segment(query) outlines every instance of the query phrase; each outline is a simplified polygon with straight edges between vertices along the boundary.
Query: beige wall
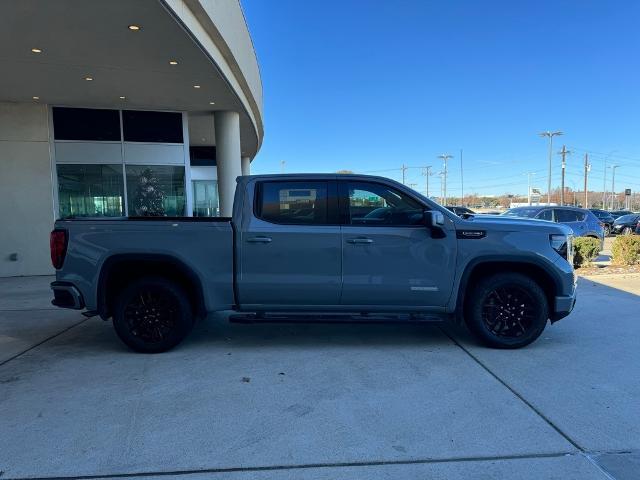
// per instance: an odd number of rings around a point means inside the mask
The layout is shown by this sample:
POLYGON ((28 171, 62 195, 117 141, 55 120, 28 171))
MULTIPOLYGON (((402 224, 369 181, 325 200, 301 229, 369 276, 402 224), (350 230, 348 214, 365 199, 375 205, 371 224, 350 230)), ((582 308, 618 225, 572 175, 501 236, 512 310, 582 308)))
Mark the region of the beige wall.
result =
POLYGON ((261 78, 256 55, 239 0, 165 0, 165 2, 213 60, 244 106, 256 130, 258 151, 264 135, 263 120, 263 96, 261 78))
POLYGON ((53 223, 53 207, 51 169, 48 136, 47 107, 43 105, 12 103, 0 103, 0 277, 12 276, 52 274, 49 250, 49 236, 53 223), (11 260, 12 254, 17 254, 17 260, 11 260))

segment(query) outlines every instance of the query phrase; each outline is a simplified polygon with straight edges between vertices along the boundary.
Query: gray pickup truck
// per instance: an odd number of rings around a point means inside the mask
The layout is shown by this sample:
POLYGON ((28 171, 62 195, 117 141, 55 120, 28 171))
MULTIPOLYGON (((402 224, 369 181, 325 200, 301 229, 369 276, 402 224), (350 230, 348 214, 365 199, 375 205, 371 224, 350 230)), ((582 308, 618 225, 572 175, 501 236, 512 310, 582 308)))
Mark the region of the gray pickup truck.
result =
POLYGON ((238 177, 232 218, 160 217, 58 220, 51 235, 51 254, 56 273, 53 304, 59 307, 88 310, 84 313, 112 320, 119 338, 132 349, 145 352, 163 352, 177 345, 190 332, 195 320, 215 311, 234 311, 258 321, 275 316, 297 318, 348 318, 352 316, 462 321, 481 342, 497 348, 517 348, 529 344, 541 334, 549 319, 553 322, 570 314, 575 302, 576 280, 572 264, 572 235, 569 227, 539 220, 494 218, 477 215, 464 219, 401 184, 385 178, 358 175, 298 174, 238 177))

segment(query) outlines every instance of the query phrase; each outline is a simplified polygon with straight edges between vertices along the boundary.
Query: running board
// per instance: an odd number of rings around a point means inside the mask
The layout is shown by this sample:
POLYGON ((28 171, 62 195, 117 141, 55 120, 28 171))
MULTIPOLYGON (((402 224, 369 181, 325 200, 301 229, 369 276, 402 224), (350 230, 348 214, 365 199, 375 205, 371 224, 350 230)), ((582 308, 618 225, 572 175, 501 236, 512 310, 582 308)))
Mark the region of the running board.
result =
POLYGON ((420 323, 443 322, 447 318, 443 315, 429 314, 336 314, 280 313, 239 313, 230 315, 229 321, 233 323, 242 323, 246 324, 255 323, 348 323, 359 324, 392 323, 402 322, 407 323, 420 323))

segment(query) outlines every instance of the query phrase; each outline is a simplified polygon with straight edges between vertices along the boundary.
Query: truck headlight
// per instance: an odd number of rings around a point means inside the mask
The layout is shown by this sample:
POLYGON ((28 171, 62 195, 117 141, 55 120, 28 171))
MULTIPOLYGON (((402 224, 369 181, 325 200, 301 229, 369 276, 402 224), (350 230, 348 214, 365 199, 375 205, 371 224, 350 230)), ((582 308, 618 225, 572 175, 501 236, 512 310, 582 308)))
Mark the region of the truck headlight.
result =
POLYGON ((560 255, 564 258, 571 264, 573 263, 573 235, 552 234, 550 237, 550 243, 552 248, 560 255))

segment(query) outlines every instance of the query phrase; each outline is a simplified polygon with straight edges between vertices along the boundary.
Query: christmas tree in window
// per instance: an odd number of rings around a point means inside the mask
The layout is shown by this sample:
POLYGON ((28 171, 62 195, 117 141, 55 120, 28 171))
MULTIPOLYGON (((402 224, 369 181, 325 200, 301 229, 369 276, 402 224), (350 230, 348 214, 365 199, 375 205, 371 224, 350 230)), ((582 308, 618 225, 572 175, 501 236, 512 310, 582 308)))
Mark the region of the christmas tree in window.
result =
POLYGON ((134 197, 134 209, 137 216, 165 216, 164 202, 165 194, 160 185, 151 168, 145 168, 138 177, 138 183, 134 197))

